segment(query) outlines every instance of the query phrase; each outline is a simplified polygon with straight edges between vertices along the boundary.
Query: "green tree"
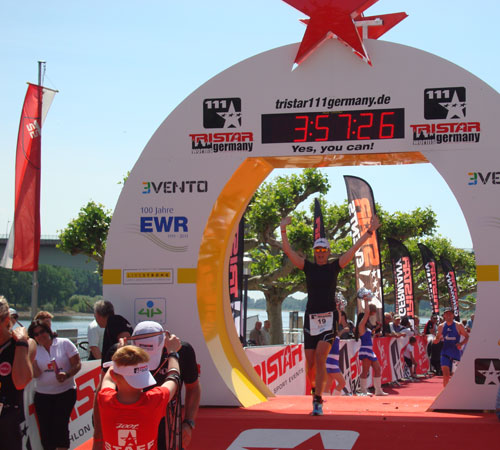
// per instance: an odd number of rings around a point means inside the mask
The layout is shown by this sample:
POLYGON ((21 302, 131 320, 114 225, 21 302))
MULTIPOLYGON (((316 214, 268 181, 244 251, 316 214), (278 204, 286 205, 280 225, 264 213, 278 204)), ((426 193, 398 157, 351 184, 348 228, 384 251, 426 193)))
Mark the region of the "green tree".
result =
POLYGON ((7 299, 11 307, 18 309, 22 309, 30 306, 31 302, 32 278, 32 274, 29 272, 19 272, 4 268, 0 268, 0 295, 4 295, 7 299))
POLYGON ((71 271, 67 268, 48 265, 40 265, 38 278, 39 282, 38 302, 42 309, 54 311, 60 311, 64 310, 68 300, 75 292, 76 286, 71 276, 71 271))
MULTIPOLYGON (((312 260, 313 203, 308 210, 298 207, 312 194, 325 194, 329 188, 328 180, 317 169, 305 169, 301 175, 281 176, 271 182, 263 183, 253 196, 246 213, 245 250, 249 252, 253 260, 249 282, 249 289, 262 291, 266 299, 266 309, 271 325, 272 343, 277 344, 283 342, 281 312, 284 299, 295 292, 306 292, 304 273, 293 266, 283 252, 281 242, 277 237, 277 229, 282 218, 288 215, 292 216, 292 223, 288 228, 288 236, 292 247, 300 254, 312 260)), ((475 262, 472 254, 453 248, 448 240, 434 235, 437 225, 435 213, 429 208, 418 208, 410 212, 397 212, 390 214, 377 205, 377 212, 382 224, 379 231, 382 261, 388 262, 383 265, 384 290, 387 294, 386 304, 394 303, 392 272, 385 239, 389 237, 408 242, 414 261, 421 262, 416 267, 416 300, 423 298, 427 293, 421 260, 417 254, 417 241, 425 243, 439 255, 448 257, 457 271, 460 294, 473 292, 475 288, 475 262)), ((347 201, 340 205, 328 205, 324 198, 320 197, 327 238, 331 241, 332 257, 338 257, 352 246, 347 201)), ((348 300, 355 297, 356 283, 353 263, 349 265, 340 273, 338 287, 348 300)), ((350 301, 348 311, 352 318, 355 302, 350 301)), ((445 289, 441 282, 440 288, 445 289)))
POLYGON ((87 205, 81 208, 77 218, 73 219, 64 230, 60 231, 59 238, 61 242, 58 246, 59 249, 72 255, 82 254, 96 261, 98 265, 98 272, 102 276, 107 236, 111 220, 111 211, 105 209, 102 204, 97 204, 90 200, 87 205))

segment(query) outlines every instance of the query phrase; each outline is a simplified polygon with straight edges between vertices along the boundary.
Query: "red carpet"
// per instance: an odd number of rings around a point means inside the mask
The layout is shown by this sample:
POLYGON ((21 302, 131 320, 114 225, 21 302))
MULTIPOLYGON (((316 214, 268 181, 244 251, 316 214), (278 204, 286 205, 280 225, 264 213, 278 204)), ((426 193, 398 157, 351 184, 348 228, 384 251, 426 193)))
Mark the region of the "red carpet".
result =
POLYGON ((457 450, 492 450, 500 448, 500 424, 494 413, 459 413, 427 412, 428 408, 442 388, 442 377, 437 377, 417 383, 408 383, 396 388, 383 388, 392 395, 384 397, 325 397, 324 415, 320 417, 311 416, 311 396, 281 396, 250 408, 200 408, 197 424, 190 450, 223 449, 276 449, 294 448, 302 450, 333 449, 376 450, 450 449, 457 450), (338 446, 331 446, 320 430, 347 430, 359 433, 352 447, 348 444, 342 445, 340 438, 337 442, 338 446), (296 440, 285 445, 275 446, 279 442, 279 435, 286 436, 289 430, 312 430, 309 435, 297 436, 296 440), (243 431, 253 429, 257 431, 247 433, 238 438, 243 431), (270 435, 272 442, 266 443, 270 435), (263 429, 271 429, 266 434, 263 429), (318 433, 323 438, 318 440, 318 433))
MULTIPOLYGON (((199 412, 193 437, 189 450, 279 450, 283 449, 312 450, 340 449, 367 450, 424 450, 442 449, 465 450, 495 450, 500 448, 500 424, 494 413, 428 412, 428 408, 442 388, 442 377, 437 377, 417 383, 408 383, 396 388, 384 387, 391 395, 383 397, 325 397, 324 416, 311 417, 311 396, 281 396, 250 408, 201 407, 199 412)), ((79 450, 92 448, 88 446, 80 446, 79 450)))

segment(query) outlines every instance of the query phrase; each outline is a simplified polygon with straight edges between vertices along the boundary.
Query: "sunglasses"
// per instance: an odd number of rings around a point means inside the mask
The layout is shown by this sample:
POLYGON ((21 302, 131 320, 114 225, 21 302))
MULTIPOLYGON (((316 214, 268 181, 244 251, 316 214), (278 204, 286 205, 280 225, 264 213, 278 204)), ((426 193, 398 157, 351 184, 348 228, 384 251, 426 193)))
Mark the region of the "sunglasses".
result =
POLYGON ((38 332, 34 332, 33 335, 35 337, 39 336, 39 335, 47 333, 47 331, 46 330, 42 330, 38 332))
POLYGON ((328 249, 326 248, 317 248, 313 250, 317 253, 324 253, 328 252, 328 249))

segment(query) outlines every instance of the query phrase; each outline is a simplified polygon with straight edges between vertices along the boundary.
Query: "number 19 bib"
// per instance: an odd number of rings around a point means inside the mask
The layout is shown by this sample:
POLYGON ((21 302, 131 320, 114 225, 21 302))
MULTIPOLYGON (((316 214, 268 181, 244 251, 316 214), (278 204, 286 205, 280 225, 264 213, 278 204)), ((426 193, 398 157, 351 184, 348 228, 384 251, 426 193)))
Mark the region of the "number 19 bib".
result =
POLYGON ((309 314, 310 324, 310 332, 311 336, 315 336, 320 334, 326 331, 329 331, 333 329, 333 312, 332 311, 324 313, 309 314))

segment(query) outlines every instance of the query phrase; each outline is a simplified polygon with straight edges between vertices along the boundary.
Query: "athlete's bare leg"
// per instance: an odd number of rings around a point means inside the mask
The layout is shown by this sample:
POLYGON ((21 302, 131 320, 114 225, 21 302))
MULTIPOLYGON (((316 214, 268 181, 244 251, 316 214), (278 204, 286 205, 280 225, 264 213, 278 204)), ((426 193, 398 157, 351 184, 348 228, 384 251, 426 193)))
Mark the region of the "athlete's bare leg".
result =
POLYGON ((319 341, 316 348, 315 356, 316 374, 315 378, 316 394, 320 396, 323 391, 326 380, 326 360, 331 348, 331 344, 325 341, 319 341))
POLYGON ((315 356, 316 350, 314 349, 305 349, 306 365, 306 375, 310 383, 312 388, 315 388, 315 373, 316 375, 315 366, 315 356))

